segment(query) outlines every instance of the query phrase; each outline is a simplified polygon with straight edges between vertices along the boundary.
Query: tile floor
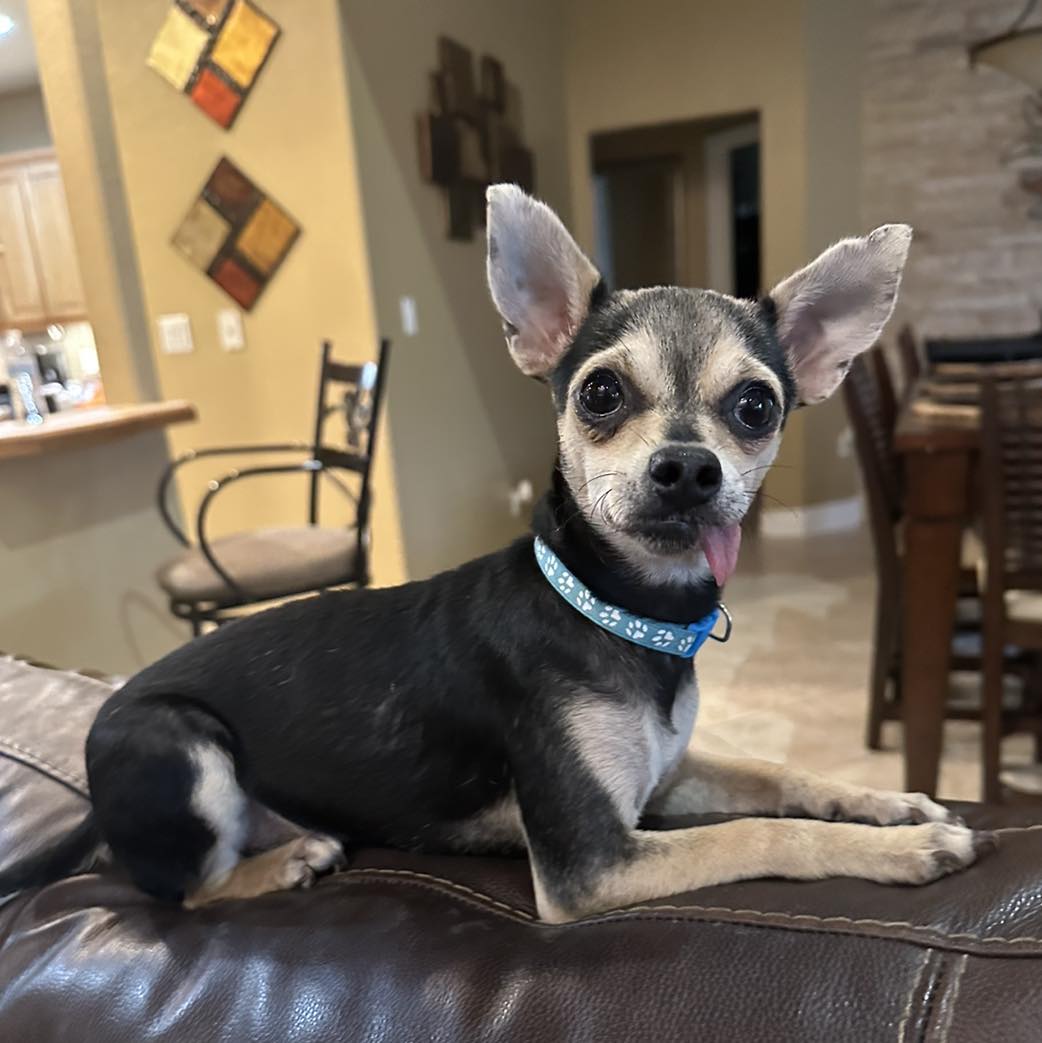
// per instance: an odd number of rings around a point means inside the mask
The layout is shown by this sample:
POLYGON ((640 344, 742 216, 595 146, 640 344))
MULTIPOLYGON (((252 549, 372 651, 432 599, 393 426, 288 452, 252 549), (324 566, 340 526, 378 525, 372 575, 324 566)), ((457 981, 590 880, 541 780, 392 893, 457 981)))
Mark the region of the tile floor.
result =
MULTIPOLYGON (((901 725, 895 722, 884 725, 884 751, 870 752, 864 744, 874 591, 874 567, 867 531, 800 539, 748 540, 725 599, 736 624, 728 645, 707 644, 699 654, 698 667, 702 702, 692 747, 723 754, 755 756, 812 769, 836 778, 880 788, 902 788, 901 725)), ((980 799, 978 726, 973 722, 948 722, 938 793, 951 799, 980 799)), ((1030 740, 1024 735, 1006 740, 1004 755, 1007 764, 1030 761, 1030 740)), ((978 679, 967 675, 963 684, 975 685, 978 679)))

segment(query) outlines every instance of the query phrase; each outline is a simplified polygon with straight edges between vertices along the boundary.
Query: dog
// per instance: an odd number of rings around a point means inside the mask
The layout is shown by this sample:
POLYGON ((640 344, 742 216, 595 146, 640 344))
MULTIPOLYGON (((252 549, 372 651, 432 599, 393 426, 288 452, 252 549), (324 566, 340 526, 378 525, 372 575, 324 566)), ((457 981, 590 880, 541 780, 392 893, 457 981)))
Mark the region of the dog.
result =
POLYGON ((559 923, 705 886, 756 877, 811 879, 846 875, 885 883, 924 884, 971 864, 994 843, 921 794, 873 791, 772 764, 688 752, 699 701, 692 655, 721 620, 720 591, 736 566, 743 517, 776 453, 788 413, 834 392, 854 357, 874 343, 893 311, 912 232, 898 223, 837 243, 758 301, 671 286, 612 293, 554 212, 513 185, 488 188, 487 280, 516 366, 547 385, 555 406, 559 451, 549 491, 536 508, 531 536, 434 578, 387 589, 324 592, 235 622, 191 642, 136 675, 103 704, 85 744, 92 810, 82 825, 51 848, 0 877, 0 894, 69 875, 106 853, 151 897, 191 907, 303 886, 342 863, 345 845, 376 844, 414 851, 528 854, 539 917, 559 923), (685 816, 711 812, 743 816, 714 824, 658 831, 641 828, 644 815, 685 816))

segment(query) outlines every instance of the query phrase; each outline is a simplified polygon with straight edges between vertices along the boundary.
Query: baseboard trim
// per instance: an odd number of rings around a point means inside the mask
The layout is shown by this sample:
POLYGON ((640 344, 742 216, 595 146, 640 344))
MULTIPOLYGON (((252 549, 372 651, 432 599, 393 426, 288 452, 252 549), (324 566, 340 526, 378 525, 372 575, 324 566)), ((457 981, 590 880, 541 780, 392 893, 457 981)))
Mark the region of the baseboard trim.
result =
POLYGON ((862 519, 862 498, 856 495, 851 497, 792 509, 771 508, 763 511, 761 519, 761 532, 766 536, 774 538, 792 538, 848 531, 858 528, 862 519))

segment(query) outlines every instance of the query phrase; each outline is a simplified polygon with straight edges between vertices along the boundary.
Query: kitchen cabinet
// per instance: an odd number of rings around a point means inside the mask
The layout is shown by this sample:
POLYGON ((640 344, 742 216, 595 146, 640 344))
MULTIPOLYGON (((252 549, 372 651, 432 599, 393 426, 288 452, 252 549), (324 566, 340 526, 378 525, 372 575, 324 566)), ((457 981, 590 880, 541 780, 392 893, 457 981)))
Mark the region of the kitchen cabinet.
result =
POLYGON ((82 284, 60 170, 52 152, 37 152, 0 157, 0 328, 40 329, 50 323, 86 318, 86 310, 82 284))
POLYGON ((30 223, 23 197, 21 172, 16 168, 0 168, 0 327, 31 327, 45 325, 46 310, 36 264, 30 223))

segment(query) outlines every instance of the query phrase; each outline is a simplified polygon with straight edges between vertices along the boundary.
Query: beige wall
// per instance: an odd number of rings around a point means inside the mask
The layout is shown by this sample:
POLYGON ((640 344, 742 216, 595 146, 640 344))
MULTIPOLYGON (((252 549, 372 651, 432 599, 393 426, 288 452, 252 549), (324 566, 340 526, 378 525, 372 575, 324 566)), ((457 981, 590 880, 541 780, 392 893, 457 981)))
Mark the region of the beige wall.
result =
POLYGON ((52 143, 47 123, 42 94, 37 86, 0 95, 0 153, 5 153, 47 147, 52 143))
MULTIPOLYGON (((144 64, 149 46, 169 6, 167 0, 146 0, 130 5, 118 0, 98 0, 96 6, 104 72, 160 391, 165 398, 186 398, 199 405, 200 423, 171 432, 174 451, 200 445, 304 439, 310 437, 320 338, 331 337, 341 358, 358 361, 375 355, 377 334, 369 286, 335 0, 312 0, 305 9, 290 0, 268 0, 264 8, 285 30, 230 134, 217 126, 144 64), (171 247, 169 238, 222 153, 231 158, 300 222, 304 233, 245 323, 247 349, 239 354, 221 351, 216 340, 216 312, 232 304, 222 291, 171 247), (157 352, 154 318, 168 312, 188 313, 195 341, 195 353, 175 357, 157 352)), ((266 524, 304 521, 304 480, 291 477, 241 483, 214 513, 214 532, 266 524)), ((392 475, 393 439, 384 439, 378 458, 374 508, 374 578, 377 583, 396 582, 403 576, 392 475)), ((212 469, 197 465, 181 484, 185 504, 196 504, 212 469)), ((396 380, 392 370, 390 393, 394 397, 396 380)))
POLYGON ((523 530, 527 520, 509 517, 506 490, 521 478, 530 477, 538 491, 545 486, 553 456, 553 421, 546 391, 514 370, 485 288, 483 233, 467 244, 447 240, 444 193, 419 179, 414 118, 427 105, 429 72, 437 66, 437 37, 444 32, 471 48, 476 58, 487 51, 504 62, 507 77, 521 88, 526 141, 535 153, 539 195, 567 213, 568 199, 562 80, 563 49, 559 5, 550 0, 521 4, 498 0, 384 0, 343 0, 344 35, 376 309, 380 324, 397 339, 390 393, 390 422, 395 447, 403 532, 410 576, 421 577, 494 548, 523 530), (401 337, 398 299, 404 294, 416 298, 420 333, 414 338, 401 337))
POLYGON ((32 458, 0 462, 0 485, 3 501, 0 526, 0 651, 33 657, 60 666, 129 674, 185 641, 188 628, 171 617, 153 577, 156 564, 177 551, 176 544, 159 522, 153 500, 154 479, 166 460, 166 445, 161 433, 149 432, 115 443, 32 458))
MULTIPOLYGON (((806 0, 807 144, 807 247, 808 257, 816 254, 838 239, 871 229, 862 216, 861 111, 865 41, 870 9, 862 0, 806 0)), ((837 393, 833 398, 805 413, 804 502, 810 504, 843 499, 857 494, 861 483, 850 440, 842 437, 849 427, 842 394, 837 393)), ((884 220, 907 220, 898 209, 884 220)))

